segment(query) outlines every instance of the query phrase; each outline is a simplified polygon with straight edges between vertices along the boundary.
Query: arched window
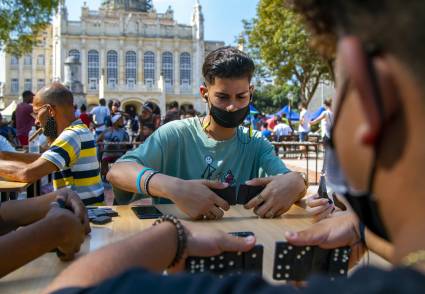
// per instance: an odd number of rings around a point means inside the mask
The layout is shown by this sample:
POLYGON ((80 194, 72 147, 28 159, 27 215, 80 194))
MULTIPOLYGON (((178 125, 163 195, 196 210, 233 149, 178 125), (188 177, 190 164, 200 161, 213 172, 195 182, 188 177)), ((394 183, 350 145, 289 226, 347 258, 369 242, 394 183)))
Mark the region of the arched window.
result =
POLYGON ((98 86, 99 78, 99 55, 98 51, 94 50, 90 50, 89 52, 88 50, 88 77, 89 89, 92 90, 96 90, 98 86))
POLYGON ((153 52, 149 51, 144 54, 144 83, 149 87, 153 87, 153 86, 155 82, 155 55, 153 52))
POLYGON ((129 88, 134 88, 134 87, 136 83, 137 73, 136 68, 137 70, 137 59, 136 52, 132 51, 127 51, 129 52, 126 52, 125 62, 126 66, 126 83, 129 88))
POLYGON ((191 64, 191 57, 189 53, 185 52, 180 55, 180 84, 185 87, 189 87, 191 84, 192 67, 191 64))
POLYGON ((111 50, 107 52, 107 83, 110 88, 115 88, 118 78, 118 55, 116 51, 112 50, 111 50))
POLYGON ((37 65, 45 65, 45 56, 41 54, 37 56, 37 65))
POLYGON ((32 59, 31 55, 25 55, 24 58, 24 65, 31 65, 32 63, 32 59))
POLYGON ((164 52, 162 55, 162 71, 166 87, 168 86, 169 87, 173 85, 173 54, 170 52, 164 52))
POLYGON ((80 59, 80 52, 78 50, 74 49, 73 49, 69 51, 68 56, 75 56, 79 61, 80 59))
POLYGON ((19 61, 18 57, 14 55, 11 56, 11 62, 10 60, 11 65, 18 65, 19 61))

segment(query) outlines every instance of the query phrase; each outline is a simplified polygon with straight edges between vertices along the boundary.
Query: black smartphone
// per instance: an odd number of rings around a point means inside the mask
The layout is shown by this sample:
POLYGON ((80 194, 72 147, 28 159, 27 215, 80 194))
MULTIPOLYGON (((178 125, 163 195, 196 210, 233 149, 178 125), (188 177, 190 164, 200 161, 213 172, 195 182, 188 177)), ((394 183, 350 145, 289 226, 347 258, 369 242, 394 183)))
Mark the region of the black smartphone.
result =
POLYGON ((327 190, 326 185, 326 180, 324 176, 322 175, 321 174, 320 179, 318 191, 319 198, 327 199, 330 200, 327 190))
POLYGON ((143 219, 154 219, 159 217, 163 215, 161 211, 160 211, 154 206, 133 206, 131 208, 138 218, 143 219))

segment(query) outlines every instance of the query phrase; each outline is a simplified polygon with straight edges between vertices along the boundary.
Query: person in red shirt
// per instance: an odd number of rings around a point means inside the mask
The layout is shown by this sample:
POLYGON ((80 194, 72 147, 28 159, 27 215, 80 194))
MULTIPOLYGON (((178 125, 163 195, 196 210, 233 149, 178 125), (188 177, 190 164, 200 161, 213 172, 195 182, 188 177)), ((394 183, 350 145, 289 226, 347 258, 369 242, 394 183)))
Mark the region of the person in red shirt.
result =
POLYGON ((18 140, 21 145, 28 145, 28 134, 34 124, 34 119, 32 116, 33 109, 32 108, 32 103, 34 95, 31 91, 24 91, 22 94, 23 102, 19 104, 16 109, 16 129, 18 140))
POLYGON ((91 124, 90 116, 87 114, 86 109, 87 111, 85 104, 82 104, 80 108, 80 115, 79 117, 84 124, 89 128, 90 128, 90 122, 91 124))

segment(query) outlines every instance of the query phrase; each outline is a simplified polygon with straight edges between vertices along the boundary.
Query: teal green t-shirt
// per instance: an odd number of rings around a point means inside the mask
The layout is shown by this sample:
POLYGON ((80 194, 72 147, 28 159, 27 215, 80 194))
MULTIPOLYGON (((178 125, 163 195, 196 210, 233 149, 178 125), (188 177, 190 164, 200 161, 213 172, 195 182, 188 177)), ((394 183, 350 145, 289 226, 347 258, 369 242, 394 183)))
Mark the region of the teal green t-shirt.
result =
POLYGON ((119 159, 119 162, 130 161, 152 168, 164 174, 187 180, 198 179, 216 180, 238 186, 248 180, 258 177, 270 176, 289 172, 289 170, 275 154, 274 148, 271 143, 258 132, 254 131, 253 136, 249 138, 249 129, 239 126, 235 135, 230 139, 223 141, 217 141, 208 137, 202 128, 199 117, 185 119, 169 122, 158 129, 141 145, 136 149, 127 153, 119 159))

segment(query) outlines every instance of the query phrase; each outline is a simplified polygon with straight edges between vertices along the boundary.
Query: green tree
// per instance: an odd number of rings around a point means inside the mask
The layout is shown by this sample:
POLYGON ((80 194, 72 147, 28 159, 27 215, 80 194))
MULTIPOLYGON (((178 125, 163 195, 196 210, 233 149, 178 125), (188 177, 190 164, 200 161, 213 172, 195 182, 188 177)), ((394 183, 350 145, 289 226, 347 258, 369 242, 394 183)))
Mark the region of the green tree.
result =
POLYGON ((293 106, 297 105, 296 97, 299 97, 299 87, 292 85, 287 84, 281 85, 276 85, 268 84, 260 87, 255 90, 253 98, 253 103, 256 108, 260 111, 264 113, 271 114, 276 112, 280 110, 283 106, 291 103, 288 97, 294 97, 293 106))
POLYGON ((300 18, 288 7, 284 5, 282 0, 260 0, 257 10, 257 17, 244 28, 249 44, 252 52, 258 52, 259 56, 262 60, 275 79, 275 84, 283 86, 289 84, 299 88, 300 99, 309 103, 321 79, 332 79, 332 75, 330 62, 323 59, 309 46, 311 38, 300 18))
POLYGON ((60 0, 0 0, 0 48, 4 48, 6 52, 14 54, 19 56, 26 53, 30 52, 32 48, 37 42, 37 37, 47 26, 50 23, 53 12, 57 9, 60 0))

